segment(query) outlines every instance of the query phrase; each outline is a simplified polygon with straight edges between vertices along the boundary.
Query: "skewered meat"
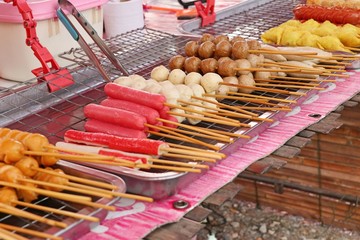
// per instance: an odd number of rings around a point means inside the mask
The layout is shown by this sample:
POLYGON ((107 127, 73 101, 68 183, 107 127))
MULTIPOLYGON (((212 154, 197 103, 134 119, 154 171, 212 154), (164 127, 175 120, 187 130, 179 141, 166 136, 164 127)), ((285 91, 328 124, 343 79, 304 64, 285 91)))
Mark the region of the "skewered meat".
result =
POLYGON ((188 86, 184 84, 179 84, 174 86, 176 87, 178 91, 180 96, 178 100, 191 101, 192 95, 193 97, 193 92, 191 88, 188 86))
POLYGON ((160 82, 160 81, 164 81, 168 79, 169 71, 165 66, 161 65, 159 65, 152 69, 151 74, 151 78, 160 82))
POLYGON ((112 98, 124 100, 147 106, 153 108, 157 110, 160 110, 163 106, 166 100, 166 98, 160 94, 154 94, 143 91, 141 91, 122 86, 112 83, 107 83, 104 88, 104 90, 107 95, 108 96, 112 98))
POLYGON ((168 77, 168 80, 174 84, 180 84, 184 83, 185 77, 186 77, 186 73, 180 69, 173 69, 170 73, 168 77))
POLYGON ((198 72, 200 71, 200 67, 201 59, 197 57, 193 56, 185 59, 184 68, 187 73, 194 72, 198 72))
MULTIPOLYGON (((236 61, 235 59, 236 67, 237 68, 244 69, 248 69, 252 67, 252 66, 249 60, 245 59, 237 59, 236 61)), ((237 73, 241 75, 245 75, 251 72, 247 70, 238 70, 237 73)))
MULTIPOLYGON (((249 86, 255 86, 255 82, 253 78, 252 78, 248 75, 241 75, 238 79, 240 85, 249 86)), ((250 94, 253 90, 252 89, 244 88, 240 88, 239 87, 238 92, 242 93, 246 93, 250 94)))
POLYGON ((231 43, 227 40, 223 40, 216 44, 215 49, 215 54, 216 58, 225 57, 230 57, 232 52, 232 47, 231 43))
POLYGON ((211 34, 207 33, 204 33, 200 39, 200 43, 202 43, 206 41, 212 41, 210 42, 214 41, 215 37, 211 34))
MULTIPOLYGON (((207 93, 210 93, 215 91, 218 89, 220 81, 221 82, 223 82, 223 80, 219 74, 213 73, 206 73, 201 79, 201 85, 207 93)), ((196 95, 195 92, 194 90, 194 95, 196 95)))
POLYGON ((105 122, 93 119, 88 119, 85 123, 84 125, 84 129, 88 132, 96 132, 115 135, 118 136, 132 138, 146 138, 147 136, 144 131, 140 130, 132 129, 124 127, 119 126, 115 124, 105 122))
POLYGON ((195 72, 191 72, 187 74, 185 78, 184 83, 187 85, 192 84, 190 83, 200 84, 200 80, 202 76, 200 73, 195 72))
POLYGON ((145 129, 146 118, 136 113, 117 108, 109 107, 92 103, 87 105, 83 108, 84 114, 87 118, 94 119, 101 121, 119 125, 120 126, 132 129, 143 130, 145 129))
POLYGON ((233 46, 235 42, 240 41, 245 41, 245 39, 244 38, 239 36, 237 36, 233 37, 230 41, 230 42, 233 46))
POLYGON ((32 169, 35 168, 39 168, 39 164, 37 160, 32 157, 28 156, 24 156, 24 157, 17 162, 16 162, 14 166, 18 168, 23 174, 24 175, 28 177, 33 177, 37 172, 37 170, 32 169))
POLYGON ((216 72, 218 68, 218 61, 214 58, 208 58, 203 60, 202 60, 200 64, 200 68, 202 73, 205 74, 209 72, 216 72))
POLYGON ((16 190, 12 188, 8 187, 2 187, 0 190, 0 203, 2 203, 11 206, 15 207, 16 205, 15 201, 19 200, 18 199, 16 192, 16 190))
MULTIPOLYGON (((41 156, 40 161, 41 165, 46 166, 51 166, 55 164, 56 164, 59 159, 58 157, 52 156, 47 156, 43 155, 45 156, 41 156)), ((48 148, 47 151, 49 153, 54 153, 58 154, 59 153, 56 149, 50 148, 48 148)), ((49 144, 49 146, 54 146, 51 144, 49 144)))
POLYGON ((233 43, 232 48, 232 58, 236 60, 237 59, 246 59, 249 53, 249 47, 246 41, 237 41, 233 43))
POLYGON ((215 45, 212 41, 206 41, 200 44, 202 45, 199 46, 198 53, 199 57, 203 59, 210 58, 214 56, 216 46, 215 45))
POLYGON ((227 35, 218 35, 218 37, 217 35, 213 41, 216 46, 219 42, 224 41, 228 41, 229 43, 229 39, 227 35))
MULTIPOLYGON (((238 84, 239 84, 238 79, 237 77, 233 76, 231 77, 227 77, 223 78, 223 80, 225 83, 238 84)), ((237 87, 229 86, 229 91, 233 92, 237 92, 238 90, 238 88, 237 87)), ((223 86, 225 86, 224 84, 223 86)))
POLYGON ((196 41, 190 41, 186 43, 185 48, 185 53, 187 57, 198 56, 199 43, 196 41))
POLYGON ((183 71, 184 67, 185 57, 181 55, 176 55, 172 57, 171 58, 169 61, 169 66, 170 70, 177 69, 182 69, 183 71))
POLYGON ((227 59, 229 60, 224 60, 220 62, 219 62, 218 66, 217 73, 223 77, 234 76, 235 76, 237 72, 236 67, 237 67, 237 63, 233 60, 231 59, 227 59))
POLYGON ((19 161, 23 156, 23 152, 26 150, 23 144, 20 142, 16 140, 9 138, 5 138, 7 139, 2 140, 0 144, 0 154, 2 158, 5 163, 13 163, 19 161))

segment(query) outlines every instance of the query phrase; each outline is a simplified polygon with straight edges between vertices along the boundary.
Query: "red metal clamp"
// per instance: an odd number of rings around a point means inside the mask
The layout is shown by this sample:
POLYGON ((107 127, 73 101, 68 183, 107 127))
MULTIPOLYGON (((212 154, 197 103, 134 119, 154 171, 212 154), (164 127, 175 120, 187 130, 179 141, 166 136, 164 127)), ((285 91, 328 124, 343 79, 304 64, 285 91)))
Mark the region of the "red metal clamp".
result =
POLYGON ((195 2, 195 6, 198 13, 198 14, 202 19, 201 27, 203 27, 215 22, 216 16, 215 12, 214 11, 215 4, 215 0, 207 0, 206 8, 201 1, 195 2))
POLYGON ((24 21, 23 25, 26 31, 26 45, 31 47, 35 55, 41 63, 42 67, 37 68, 31 71, 37 78, 38 76, 38 81, 46 81, 50 92, 53 92, 70 85, 73 84, 73 79, 69 71, 65 68, 61 69, 47 48, 43 47, 40 42, 37 36, 36 31, 36 27, 37 23, 34 21, 31 9, 25 0, 4 0, 8 3, 12 2, 14 7, 15 5, 18 9, 24 21))

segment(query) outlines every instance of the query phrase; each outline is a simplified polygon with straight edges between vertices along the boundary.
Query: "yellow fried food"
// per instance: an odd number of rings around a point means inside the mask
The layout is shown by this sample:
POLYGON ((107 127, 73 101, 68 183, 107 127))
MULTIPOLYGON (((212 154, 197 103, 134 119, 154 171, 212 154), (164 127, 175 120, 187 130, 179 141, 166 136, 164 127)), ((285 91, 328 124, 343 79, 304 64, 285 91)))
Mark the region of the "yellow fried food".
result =
POLYGON ((344 45, 342 43, 337 37, 331 36, 323 36, 325 37, 321 37, 318 41, 318 46, 320 49, 327 50, 334 50, 338 51, 351 52, 350 50, 346 49, 344 45))
POLYGON ((261 38, 264 43, 271 43, 280 44, 281 39, 284 29, 284 28, 279 27, 275 27, 268 30, 263 34, 262 34, 261 38))
POLYGON ((285 27, 280 41, 280 45, 291 46, 297 46, 297 43, 298 39, 302 37, 306 32, 307 31, 297 31, 297 29, 298 28, 289 26, 290 27, 285 27))

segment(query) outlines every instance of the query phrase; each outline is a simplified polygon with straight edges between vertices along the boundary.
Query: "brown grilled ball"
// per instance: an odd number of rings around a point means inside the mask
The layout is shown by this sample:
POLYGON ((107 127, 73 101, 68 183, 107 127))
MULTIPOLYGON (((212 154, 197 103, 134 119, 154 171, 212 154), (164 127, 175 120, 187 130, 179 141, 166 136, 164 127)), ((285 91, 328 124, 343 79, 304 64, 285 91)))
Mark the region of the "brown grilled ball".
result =
POLYGON ((195 41, 190 41, 186 43, 185 48, 185 52, 186 56, 190 57, 192 56, 196 56, 198 55, 199 43, 195 41))
POLYGON ((171 70, 176 69, 182 69, 183 71, 184 67, 185 57, 181 55, 176 55, 172 57, 171 58, 169 61, 169 67, 171 70))
POLYGON ((224 35, 218 35, 220 36, 216 36, 213 42, 216 44, 217 44, 222 41, 224 40, 229 42, 229 40, 228 36, 224 35))
POLYGON ((200 70, 201 59, 197 57, 193 56, 185 59, 184 65, 184 69, 187 73, 194 72, 199 72, 200 70))
POLYGON ((223 40, 216 44, 215 51, 215 55, 217 58, 224 57, 230 57, 231 55, 232 50, 232 46, 230 42, 226 40, 223 40))
POLYGON ((235 59, 242 59, 247 58, 248 54, 249 48, 246 41, 238 41, 234 43, 232 47, 232 58, 235 59))
POLYGON ((230 43, 233 45, 235 42, 240 41, 245 41, 245 39, 239 36, 235 36, 235 37, 231 39, 230 43))
POLYGON ((235 61, 231 59, 227 59, 229 60, 224 60, 219 63, 218 64, 218 71, 217 69, 218 74, 222 76, 223 77, 236 76, 236 69, 237 65, 235 61))
POLYGON ((202 43, 206 41, 211 41, 211 42, 215 39, 213 35, 212 34, 204 33, 200 39, 200 41, 199 39, 200 43, 202 43))
POLYGON ((216 59, 212 58, 209 58, 202 60, 200 65, 200 69, 203 74, 205 74, 209 72, 217 72, 218 65, 218 61, 216 59))
POLYGON ((219 64, 223 61, 233 60, 229 57, 222 57, 218 59, 218 64, 219 64))
POLYGON ((204 59, 213 57, 215 52, 215 44, 213 42, 209 41, 204 41, 206 42, 201 43, 198 50, 198 54, 200 58, 204 59))
POLYGON ((257 50, 261 48, 261 44, 256 40, 252 39, 253 40, 249 40, 248 39, 247 44, 249 48, 249 50, 257 50))

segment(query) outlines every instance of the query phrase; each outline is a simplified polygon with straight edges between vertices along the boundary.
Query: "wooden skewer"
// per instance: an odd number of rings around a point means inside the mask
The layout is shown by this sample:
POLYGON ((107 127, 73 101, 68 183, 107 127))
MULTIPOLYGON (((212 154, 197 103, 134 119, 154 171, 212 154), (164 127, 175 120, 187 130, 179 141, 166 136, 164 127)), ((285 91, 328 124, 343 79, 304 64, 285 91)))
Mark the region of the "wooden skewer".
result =
POLYGON ((168 148, 163 148, 161 149, 168 153, 176 153, 185 155, 198 156, 207 157, 217 159, 221 159, 224 157, 214 154, 212 153, 214 152, 202 152, 185 149, 183 149, 170 147, 168 148))
POLYGON ((342 77, 347 78, 351 76, 347 74, 341 74, 329 73, 320 74, 323 76, 329 76, 342 77))
MULTIPOLYGON (((221 103, 213 101, 209 99, 193 96, 192 97, 193 99, 200 100, 206 102, 211 103, 220 107, 223 107, 230 106, 228 105, 221 103)), ((253 116, 257 117, 258 115, 258 114, 250 112, 251 111, 241 110, 240 108, 239 112, 240 112, 247 115, 252 116, 253 116)))
POLYGON ((236 106, 243 109, 251 110, 268 111, 291 111, 291 108, 281 107, 258 107, 242 106, 236 106))
POLYGON ((321 67, 335 69, 343 69, 341 70, 345 69, 345 66, 340 66, 334 65, 336 66, 330 65, 316 64, 312 66, 317 67, 321 67))
POLYGON ((269 104, 269 100, 263 99, 259 99, 244 97, 233 96, 229 95, 213 94, 204 94, 204 96, 219 98, 225 99, 229 99, 236 100, 244 102, 250 102, 260 104, 268 105, 272 106, 276 106, 278 104, 270 103, 269 104))
POLYGON ((68 224, 61 222, 50 219, 45 218, 17 208, 3 203, 0 203, 0 212, 1 212, 22 217, 44 223, 48 225, 62 228, 66 228, 68 224))
POLYGON ((340 54, 336 55, 338 54, 334 54, 331 56, 338 57, 351 58, 356 59, 360 59, 360 56, 358 55, 342 55, 340 54))
POLYGON ((301 71, 298 69, 283 69, 279 68, 279 69, 261 68, 234 68, 234 70, 239 71, 248 71, 252 72, 256 71, 261 72, 290 72, 295 73, 301 71))
POLYGON ((350 47, 346 47, 348 46, 344 47, 350 50, 355 51, 357 52, 360 51, 360 48, 350 47))
MULTIPOLYGON (((172 158, 185 159, 189 159, 195 161, 212 162, 212 163, 216 162, 216 160, 211 158, 202 157, 196 156, 185 155, 179 154, 166 153, 161 156, 166 157, 172 158)), ((207 166, 206 164, 205 166, 207 166)))
MULTIPOLYGON (((35 204, 23 202, 21 201, 11 201, 15 204, 19 206, 21 206, 31 208, 39 210, 46 212, 51 212, 53 213, 62 215, 78 219, 81 219, 94 222, 99 222, 99 218, 94 217, 82 214, 72 212, 64 210, 53 208, 35 204)), ((1 228, 1 224, 0 226, 1 228)))
MULTIPOLYGON (((264 118, 256 117, 256 118, 254 117, 250 119, 256 121, 268 122, 272 122, 275 120, 268 118, 264 118)), ((224 116, 232 117, 232 114, 230 113, 224 113, 220 112, 217 114, 224 116)))
POLYGON ((39 181, 31 179, 18 179, 18 181, 31 183, 36 184, 42 186, 46 186, 50 187, 59 188, 70 191, 75 192, 81 193, 83 194, 95 196, 107 198, 112 198, 112 195, 110 194, 99 193, 97 192, 85 191, 81 189, 72 188, 72 187, 64 185, 47 182, 39 181))
POLYGON ((331 57, 316 55, 302 55, 304 56, 313 58, 317 59, 326 60, 342 60, 342 58, 338 57, 331 57))
MULTIPOLYGON (((148 130, 147 132, 153 135, 158 136, 165 137, 171 139, 187 142, 191 143, 196 144, 207 147, 210 149, 216 150, 216 152, 220 148, 214 145, 208 144, 204 142, 194 139, 182 134, 179 135, 175 132, 168 134, 148 130), (180 136, 181 135, 183 136, 180 136)), ((155 126, 158 128, 161 128, 157 126, 155 126)), ((161 131, 165 131, 167 130, 163 130, 161 131)))
POLYGON ((285 88, 289 88, 306 89, 311 89, 320 90, 324 90, 325 88, 316 87, 310 86, 303 86, 293 85, 277 84, 260 83, 256 83, 255 85, 257 86, 266 87, 274 87, 285 88))
POLYGON ((253 90, 267 92, 280 93, 290 95, 302 96, 306 95, 306 93, 300 92, 295 92, 284 90, 269 88, 265 88, 253 86, 248 86, 239 84, 223 83, 225 82, 219 84, 226 85, 241 88, 247 89, 251 89, 253 90))
POLYGON ((299 72, 304 72, 305 70, 309 71, 310 74, 319 74, 329 72, 346 72, 346 70, 334 69, 323 69, 307 67, 302 67, 296 66, 289 64, 277 62, 278 63, 263 63, 258 65, 263 66, 274 66, 272 67, 279 66, 284 67, 292 69, 297 69, 301 71, 299 72))
POLYGON ((279 102, 290 103, 296 103, 297 101, 295 100, 283 99, 272 97, 265 96, 259 95, 250 94, 234 92, 227 92, 230 94, 240 96, 250 97, 254 98, 265 99, 279 102))
MULTIPOLYGON (((290 81, 282 80, 264 79, 255 79, 254 78, 255 82, 259 83, 263 82, 264 83, 273 83, 288 84, 292 85, 309 86, 313 86, 315 87, 320 85, 319 83, 311 82, 313 81, 308 82, 290 81)), ((321 81, 316 81, 319 82, 321 81)))
MULTIPOLYGON (((230 132, 226 132, 225 135, 227 135, 231 137, 239 138, 250 139, 251 137, 247 135, 241 134, 230 132)), ((223 132, 223 131, 215 129, 212 129, 210 130, 216 133, 223 132)))
POLYGON ((336 80, 328 79, 323 79, 307 78, 290 77, 285 76, 287 77, 279 76, 271 76, 268 78, 275 79, 279 79, 292 80, 305 81, 322 82, 336 82, 336 80))
MULTIPOLYGON (((203 149, 201 149, 184 145, 177 144, 173 143, 168 143, 169 146, 175 148, 179 148, 189 150, 196 152, 210 153, 211 154, 214 156, 220 157, 215 159, 219 159, 227 157, 226 156, 224 153, 211 151, 203 149)), ((218 133, 220 134, 224 131, 220 131, 218 133)), ((213 131, 212 128, 211 131, 213 131)), ((211 158, 213 158, 212 156, 211 158)))
MULTIPOLYGON (((215 112, 231 112, 230 111, 215 107, 207 106, 202 105, 202 104, 195 102, 191 102, 180 100, 178 101, 188 105, 198 106, 200 107, 202 106, 203 108, 211 110, 212 113, 215 114, 217 113, 215 112)), ((252 116, 250 115, 240 113, 236 113, 232 112, 231 113, 235 114, 239 118, 248 118, 252 116)))
POLYGON ((197 173, 201 173, 201 169, 190 168, 180 167, 170 166, 156 165, 152 164, 151 167, 151 168, 167 170, 179 172, 188 172, 197 173))
POLYGON ((28 240, 28 238, 23 237, 17 234, 11 232, 1 227, 0 228, 0 239, 5 240, 28 240))
POLYGON ((232 121, 228 121, 206 117, 189 114, 178 113, 169 111, 168 113, 172 115, 184 117, 193 119, 197 119, 203 121, 214 123, 221 124, 229 126, 242 127, 251 127, 247 124, 244 124, 239 122, 237 123, 236 123, 232 121))
POLYGON ((131 199, 147 202, 152 202, 154 201, 153 198, 137 195, 133 194, 110 191, 103 189, 91 186, 88 186, 76 183, 70 182, 69 181, 69 186, 85 189, 96 191, 104 193, 109 193, 113 195, 114 196, 131 199))
POLYGON ((186 124, 182 124, 177 122, 170 121, 165 119, 157 118, 157 120, 165 123, 172 124, 176 126, 182 127, 188 129, 195 131, 196 131, 207 134, 207 135, 211 135, 219 137, 223 137, 222 136, 221 134, 214 134, 213 132, 213 134, 205 129, 202 129, 196 126, 191 126, 186 124))
POLYGON ((176 161, 172 160, 167 160, 152 158, 151 158, 148 160, 155 163, 168 164, 175 165, 179 166, 195 168, 204 169, 208 169, 209 167, 208 165, 192 163, 176 161))
POLYGON ((350 65, 353 63, 339 62, 337 61, 335 62, 331 60, 327 60, 323 59, 321 60, 320 61, 320 62, 325 63, 332 64, 343 65, 348 66, 346 65, 350 65))
POLYGON ((37 170, 37 171, 61 177, 66 178, 73 181, 79 182, 84 184, 91 185, 107 189, 115 190, 119 188, 118 187, 114 185, 107 183, 101 182, 83 178, 78 177, 66 174, 62 174, 55 171, 45 169, 41 168, 36 168, 32 167, 33 170, 37 170))
POLYGON ((11 187, 18 189, 33 191, 39 194, 56 198, 64 200, 68 200, 70 201, 75 200, 83 202, 89 202, 91 201, 91 197, 79 196, 71 194, 56 192, 43 189, 40 189, 35 187, 25 186, 20 184, 7 182, 3 181, 0 181, 0 185, 11 187))
POLYGON ((274 50, 264 49, 260 49, 258 50, 250 50, 247 52, 252 53, 258 53, 273 54, 290 55, 300 55, 298 56, 305 55, 315 55, 318 53, 316 52, 300 52, 292 51, 274 50))
POLYGON ((239 123, 239 121, 231 119, 226 118, 224 117, 220 117, 214 114, 208 113, 201 111, 196 110, 188 107, 179 106, 179 105, 170 104, 166 103, 167 104, 163 104, 172 108, 176 108, 181 109, 188 112, 191 112, 199 114, 212 118, 217 118, 221 120, 235 122, 235 123, 239 123))
POLYGON ((121 158, 116 158, 113 160, 105 160, 87 159, 67 159, 65 158, 66 161, 77 162, 84 162, 98 164, 102 164, 115 166, 119 166, 133 168, 135 167, 135 163, 133 162, 130 164, 122 162, 124 161, 118 160, 121 158))
POLYGON ((233 140, 227 136, 220 137, 204 134, 191 131, 189 131, 177 128, 172 128, 164 126, 161 126, 161 128, 164 128, 168 130, 177 132, 190 135, 201 137, 205 138, 212 139, 224 142, 231 143, 233 142, 233 140))
MULTIPOLYGON (((41 232, 28 229, 14 226, 6 224, 0 223, 0 228, 2 228, 8 230, 15 231, 21 233, 27 234, 33 236, 46 239, 59 240, 63 240, 63 238, 61 237, 56 236, 49 234, 43 233, 41 232)), ((26 237, 25 239, 27 240, 26 237)), ((19 238, 18 240, 20 240, 19 238)))
MULTIPOLYGON (((65 148, 56 147, 51 145, 45 147, 48 148, 55 149, 62 152, 66 152, 72 154, 77 153, 75 154, 80 154, 86 156, 95 156, 99 157, 96 159, 101 160, 113 160, 116 158, 112 156, 108 156, 94 153, 88 153, 81 151, 74 150, 70 150, 65 148)), ((120 162, 122 162, 127 163, 131 165, 133 165, 135 164, 131 161, 124 159, 118 159, 117 157, 117 161, 120 162)))

